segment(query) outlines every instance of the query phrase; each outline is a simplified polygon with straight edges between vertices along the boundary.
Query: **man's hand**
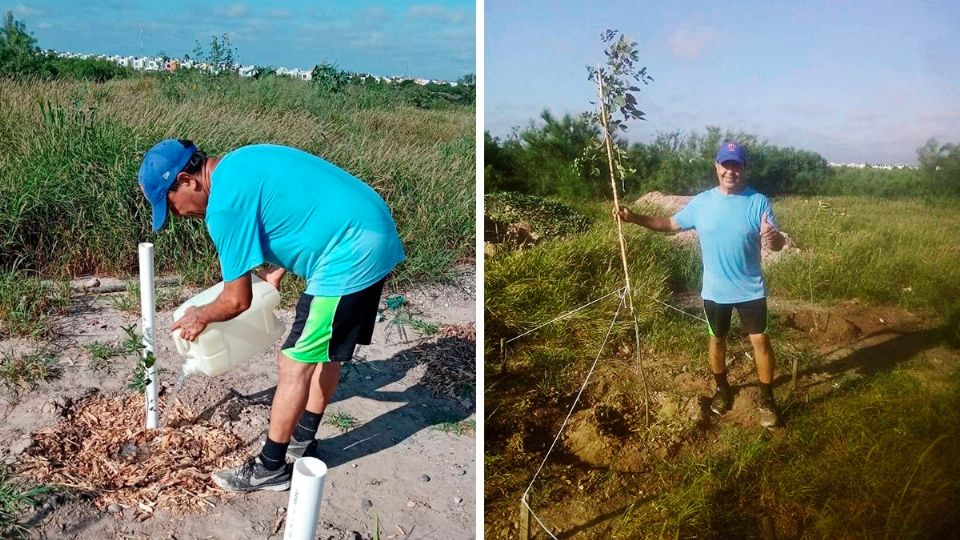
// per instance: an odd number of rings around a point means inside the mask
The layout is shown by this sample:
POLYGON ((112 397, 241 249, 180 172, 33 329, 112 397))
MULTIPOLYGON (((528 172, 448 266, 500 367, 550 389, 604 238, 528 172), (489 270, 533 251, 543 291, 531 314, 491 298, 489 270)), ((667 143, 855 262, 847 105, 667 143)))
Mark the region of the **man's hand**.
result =
POLYGON ((636 222, 635 217, 637 216, 626 207, 620 205, 620 209, 612 211, 613 216, 623 222, 628 223, 636 222))
POLYGON ((271 284, 275 289, 280 290, 280 282, 286 271, 283 267, 269 265, 257 274, 259 278, 271 284))
POLYGON ((784 241, 783 237, 780 233, 768 220, 769 213, 764 213, 762 217, 760 233, 762 244, 772 251, 779 251, 783 246, 784 241))
POLYGON ((208 324, 199 318, 199 309, 194 306, 190 306, 186 311, 183 316, 175 322, 171 330, 181 329, 181 338, 191 342, 195 341, 208 324))

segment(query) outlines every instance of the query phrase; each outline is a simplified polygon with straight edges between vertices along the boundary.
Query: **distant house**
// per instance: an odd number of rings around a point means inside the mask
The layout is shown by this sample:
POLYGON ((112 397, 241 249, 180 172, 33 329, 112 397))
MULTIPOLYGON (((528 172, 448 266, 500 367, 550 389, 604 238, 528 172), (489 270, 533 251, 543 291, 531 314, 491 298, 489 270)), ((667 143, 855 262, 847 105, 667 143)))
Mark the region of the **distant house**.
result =
POLYGON ((283 76, 287 76, 295 78, 301 80, 308 81, 312 80, 312 72, 296 68, 289 69, 284 67, 280 67, 276 69, 277 75, 283 76))
POLYGON ((239 75, 242 77, 252 77, 256 75, 258 71, 256 66, 241 66, 238 71, 239 75))

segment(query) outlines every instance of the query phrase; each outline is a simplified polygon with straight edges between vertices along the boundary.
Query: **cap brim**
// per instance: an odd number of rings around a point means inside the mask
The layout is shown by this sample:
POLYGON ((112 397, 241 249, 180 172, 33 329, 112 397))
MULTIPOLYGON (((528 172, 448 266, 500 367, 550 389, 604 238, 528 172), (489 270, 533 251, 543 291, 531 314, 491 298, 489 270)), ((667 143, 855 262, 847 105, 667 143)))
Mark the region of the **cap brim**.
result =
POLYGON ((734 156, 718 156, 716 163, 721 164, 727 162, 734 162, 739 164, 742 166, 747 166, 744 160, 738 157, 734 156))
POLYGON ((152 209, 152 229, 155 233, 163 228, 167 219, 168 210, 166 196, 159 203, 155 204, 151 203, 152 209))

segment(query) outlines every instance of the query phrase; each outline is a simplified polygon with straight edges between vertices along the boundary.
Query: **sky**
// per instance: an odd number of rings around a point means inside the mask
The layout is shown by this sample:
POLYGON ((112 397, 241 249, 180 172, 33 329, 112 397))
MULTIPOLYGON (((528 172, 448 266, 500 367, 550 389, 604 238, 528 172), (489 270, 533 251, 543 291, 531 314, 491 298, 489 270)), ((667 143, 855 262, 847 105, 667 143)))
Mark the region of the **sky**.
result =
POLYGON ((405 75, 424 78, 454 80, 468 73, 475 73, 475 42, 476 8, 473 0, 396 0, 387 2, 353 1, 218 1, 172 0, 157 2, 106 0, 21 0, 14 2, 0 2, 2 12, 11 11, 37 39, 41 48, 62 51, 128 55, 153 55, 161 51, 174 58, 192 52, 198 40, 207 48, 212 36, 226 33, 237 51, 238 63, 309 69, 322 62, 335 63, 342 69, 379 75, 405 75))
POLYGON ((960 1, 913 1, 695 2, 647 0, 597 3, 584 1, 526 2, 486 0, 484 17, 485 129, 495 136, 508 136, 513 128, 528 125, 546 107, 556 114, 587 111, 597 89, 586 79, 586 67, 604 60, 600 32, 616 28, 638 43, 641 63, 655 80, 638 94, 639 108, 647 113, 647 121, 632 123, 627 137, 633 142, 649 142, 660 132, 705 132, 706 125, 754 134, 770 143, 818 152, 829 161, 904 164, 916 163, 916 150, 930 138, 960 144, 960 1))

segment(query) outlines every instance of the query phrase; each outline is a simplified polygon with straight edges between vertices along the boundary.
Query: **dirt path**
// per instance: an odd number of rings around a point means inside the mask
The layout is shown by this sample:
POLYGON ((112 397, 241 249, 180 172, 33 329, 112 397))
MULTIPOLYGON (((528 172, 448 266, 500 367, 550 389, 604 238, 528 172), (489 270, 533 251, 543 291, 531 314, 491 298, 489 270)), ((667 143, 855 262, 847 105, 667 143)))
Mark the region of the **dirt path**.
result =
MULTIPOLYGON (((445 376, 441 356, 473 347, 474 340, 461 334, 421 339, 413 328, 405 328, 409 343, 402 340, 395 324, 378 323, 372 346, 360 347, 355 361, 344 366, 341 384, 326 416, 344 412, 357 420, 357 426, 342 432, 332 424, 319 426, 320 454, 329 467, 320 518, 319 538, 372 538, 375 521, 379 519, 382 538, 474 538, 475 511, 475 441, 471 426, 475 418, 474 379, 456 381, 458 392, 437 392, 445 376), (468 428, 465 433, 449 432, 455 426, 468 428)), ((48 502, 32 520, 39 536, 49 538, 272 538, 288 501, 288 493, 219 494, 209 499, 207 512, 179 517, 161 509, 142 523, 136 517, 136 507, 113 513, 95 506, 88 498, 68 497, 48 502)), ((124 337, 121 326, 139 323, 139 315, 120 312, 103 297, 79 302, 73 312, 56 323, 60 335, 54 348, 61 376, 21 396, 18 401, 1 409, 0 440, 7 441, 0 451, 11 464, 32 443, 30 433, 53 425, 59 417, 58 406, 92 391, 111 396, 126 394, 133 360, 120 360, 113 374, 91 369, 89 353, 82 345, 96 341, 115 343, 124 337)), ((276 348, 215 380, 200 376, 189 379, 178 399, 212 424, 239 436, 246 444, 244 454, 254 452, 267 425, 269 406, 275 386, 276 348)), ((475 317, 474 274, 464 272, 457 285, 402 292, 420 321, 471 329, 475 317)), ((181 363, 167 332, 158 332, 158 364, 170 371, 161 378, 161 400, 172 385, 181 363)), ((31 345, 22 341, 0 342, 0 350, 23 351, 31 345)), ((160 328, 171 324, 172 310, 158 313, 160 328)), ((294 312, 287 308, 280 317, 290 326, 294 312)))

